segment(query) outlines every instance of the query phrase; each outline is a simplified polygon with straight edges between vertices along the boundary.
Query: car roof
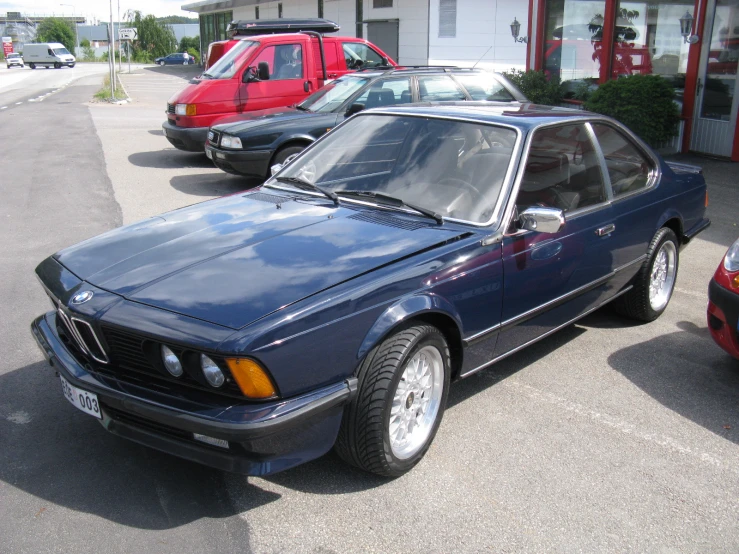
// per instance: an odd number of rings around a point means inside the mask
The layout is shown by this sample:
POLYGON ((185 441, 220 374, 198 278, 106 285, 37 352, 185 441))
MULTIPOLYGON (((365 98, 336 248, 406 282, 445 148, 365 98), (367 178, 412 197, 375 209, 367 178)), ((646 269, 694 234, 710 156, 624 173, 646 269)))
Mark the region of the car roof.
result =
POLYGON ((379 113, 387 114, 438 117, 478 121, 484 123, 498 123, 512 125, 524 130, 532 129, 542 124, 590 119, 595 117, 600 118, 605 117, 598 114, 576 109, 552 106, 547 106, 530 103, 516 103, 484 101, 463 101, 459 102, 430 102, 411 104, 406 104, 370 109, 357 115, 363 116, 379 113))
POLYGON ((358 70, 346 75, 348 76, 367 77, 372 78, 382 76, 398 74, 400 75, 409 74, 417 74, 421 75, 426 74, 487 74, 494 73, 484 69, 467 68, 454 66, 399 66, 395 67, 383 66, 378 67, 368 68, 358 70))

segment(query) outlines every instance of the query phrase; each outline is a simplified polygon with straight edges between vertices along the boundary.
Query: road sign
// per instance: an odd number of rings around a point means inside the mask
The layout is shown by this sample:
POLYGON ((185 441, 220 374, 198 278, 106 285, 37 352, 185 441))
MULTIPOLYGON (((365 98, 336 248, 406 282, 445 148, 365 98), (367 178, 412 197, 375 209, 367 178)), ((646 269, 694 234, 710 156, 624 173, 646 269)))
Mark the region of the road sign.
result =
POLYGON ((119 31, 119 40, 135 40, 137 37, 137 29, 133 28, 120 28, 119 31))

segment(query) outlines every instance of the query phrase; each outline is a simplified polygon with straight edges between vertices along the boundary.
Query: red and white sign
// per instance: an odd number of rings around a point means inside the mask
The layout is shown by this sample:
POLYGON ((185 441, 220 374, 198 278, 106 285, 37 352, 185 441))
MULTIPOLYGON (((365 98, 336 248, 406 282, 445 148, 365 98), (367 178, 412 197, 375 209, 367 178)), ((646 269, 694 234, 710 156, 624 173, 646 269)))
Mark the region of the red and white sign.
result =
POLYGON ((2 37, 3 51, 5 58, 9 54, 13 52, 13 46, 11 37, 2 37))

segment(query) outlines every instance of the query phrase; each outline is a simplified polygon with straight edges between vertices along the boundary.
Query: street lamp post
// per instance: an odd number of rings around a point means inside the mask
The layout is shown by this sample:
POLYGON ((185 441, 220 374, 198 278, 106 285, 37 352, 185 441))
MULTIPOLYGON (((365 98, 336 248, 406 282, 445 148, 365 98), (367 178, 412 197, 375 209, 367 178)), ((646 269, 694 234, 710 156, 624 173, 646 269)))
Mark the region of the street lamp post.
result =
POLYGON ((78 32, 78 25, 76 19, 76 8, 74 5, 61 3, 60 6, 65 6, 74 8, 73 9, 73 16, 75 27, 75 50, 74 54, 76 58, 77 56, 77 48, 79 47, 78 32))

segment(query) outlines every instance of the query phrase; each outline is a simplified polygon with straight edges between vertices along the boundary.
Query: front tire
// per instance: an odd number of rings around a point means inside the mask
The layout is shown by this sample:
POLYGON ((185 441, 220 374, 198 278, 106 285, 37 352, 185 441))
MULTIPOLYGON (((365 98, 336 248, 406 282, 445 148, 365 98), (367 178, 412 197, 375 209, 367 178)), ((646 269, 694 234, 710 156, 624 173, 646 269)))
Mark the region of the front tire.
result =
POLYGON ((165 62, 163 61, 159 61, 158 63, 160 66, 164 66, 165 64, 165 62))
POLYGON ((59 69, 61 68, 61 64, 58 62, 56 62, 53 64, 55 69, 59 69))
POLYGON ((271 172, 270 168, 274 165, 279 164, 284 165, 290 156, 294 156, 303 151, 307 147, 300 145, 294 145, 292 146, 288 146, 281 148, 277 151, 273 157, 268 169, 266 177, 268 178, 271 176, 271 172))
POLYGON ((347 462, 366 471, 383 476, 396 477, 408 472, 422 459, 431 444, 440 424, 446 404, 451 374, 449 348, 443 335, 436 327, 420 324, 400 330, 370 352, 360 366, 358 373, 358 393, 345 410, 335 448, 338 454, 347 462))
POLYGON ((650 243, 647 253, 647 257, 635 278, 633 289, 614 301, 614 307, 618 313, 636 320, 647 322, 655 321, 665 310, 672 296, 677 276, 679 261, 679 242, 677 237, 671 229, 663 227, 655 235, 650 243))

